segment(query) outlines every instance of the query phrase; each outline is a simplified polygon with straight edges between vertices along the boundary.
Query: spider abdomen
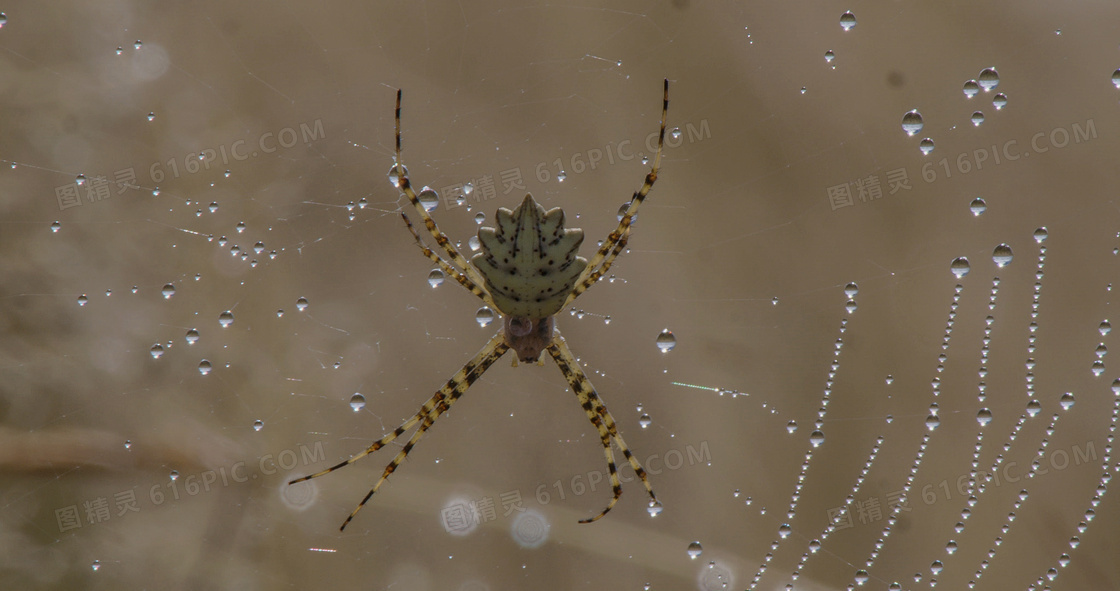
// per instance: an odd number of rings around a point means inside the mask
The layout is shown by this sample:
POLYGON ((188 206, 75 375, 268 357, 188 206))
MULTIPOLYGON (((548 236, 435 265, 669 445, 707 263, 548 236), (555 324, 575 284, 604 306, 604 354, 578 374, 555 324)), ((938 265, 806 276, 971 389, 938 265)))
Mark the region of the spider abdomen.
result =
POLYGON ((581 229, 565 229, 564 224, 564 212, 558 208, 546 211, 528 194, 522 203, 514 210, 499 208, 496 214, 496 227, 482 227, 478 234, 482 250, 471 261, 483 277, 487 289, 501 312, 508 317, 543 318, 557 314, 587 265, 587 260, 577 254, 584 235, 581 229))

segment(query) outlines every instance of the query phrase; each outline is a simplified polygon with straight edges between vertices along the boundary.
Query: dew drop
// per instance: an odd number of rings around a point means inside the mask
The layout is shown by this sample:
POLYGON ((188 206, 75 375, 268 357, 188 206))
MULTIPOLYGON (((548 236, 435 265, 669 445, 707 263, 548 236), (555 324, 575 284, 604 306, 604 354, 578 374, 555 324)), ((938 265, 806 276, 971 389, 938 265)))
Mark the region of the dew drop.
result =
POLYGON ((670 330, 666 328, 660 333, 656 339, 656 346, 660 349, 662 353, 666 353, 672 350, 676 345, 676 338, 670 330))
POLYGON ((59 221, 55 221, 51 224, 50 228, 52 232, 53 233, 57 233, 61 228, 61 224, 59 221))
POLYGON ((977 414, 977 420, 981 426, 985 426, 990 423, 993 417, 991 411, 986 408, 982 408, 977 414))
POLYGON ((639 419, 639 425, 644 429, 649 427, 652 423, 651 417, 647 414, 642 414, 639 419))
POLYGON ((437 192, 429 187, 425 185, 417 196, 418 200, 427 212, 432 212, 438 207, 439 201, 439 196, 437 192))
POLYGON ((444 282, 445 276, 441 269, 433 269, 429 274, 427 279, 429 284, 433 289, 438 287, 444 282))
POLYGON ((816 430, 811 433, 810 438, 810 442, 813 447, 818 447, 824 443, 825 437, 822 431, 816 430))
POLYGON ((904 114, 902 121, 902 128, 908 136, 913 136, 920 132, 924 126, 921 114, 915 109, 904 114))
POLYGON ((562 183, 566 180, 567 176, 565 171, 561 170, 556 176, 557 181, 561 183, 562 183))
POLYGON ((158 359, 164 354, 164 350, 161 344, 157 343, 151 347, 150 352, 153 359, 158 359))
POLYGON ((179 474, 177 470, 171 470, 169 474, 170 481, 174 481, 178 479, 179 475, 179 474))
POLYGON ((994 108, 998 111, 1002 110, 1007 104, 1007 96, 1003 93, 999 93, 994 96, 992 104, 994 108))
POLYGON ((970 265, 968 259, 965 257, 958 257, 952 261, 950 269, 953 274, 959 279, 965 277, 970 271, 970 265))
POLYGON ((845 296, 852 300, 859 292, 858 284, 851 282, 845 286, 844 290, 845 296))
POLYGON ((789 524, 783 524, 779 528, 778 533, 780 538, 784 539, 788 537, 792 533, 792 529, 789 524))
POLYGON ((655 517, 659 515, 663 510, 663 506, 660 501, 651 500, 648 504, 647 511, 650 517, 655 517))
POLYGON ((990 91, 997 87, 1000 82, 998 72, 993 68, 986 68, 981 71, 977 80, 979 85, 985 92, 990 91))
POLYGON ((88 296, 87 298, 86 294, 81 294, 77 299, 78 305, 81 306, 85 306, 88 301, 88 296))
POLYGON ((174 285, 170 283, 164 285, 161 291, 162 296, 166 299, 169 299, 175 295, 176 289, 174 285))
POLYGON ((95 572, 99 570, 101 566, 101 564, 99 560, 94 560, 91 565, 91 569, 95 572))
POLYGON ((977 95, 980 91, 980 87, 978 83, 974 80, 968 80, 963 86, 962 90, 967 98, 970 99, 977 95))
POLYGON ((670 134, 671 138, 675 140, 680 138, 681 136, 681 132, 679 128, 676 127, 671 130, 670 134))
POLYGON ((1037 400, 1032 400, 1028 402, 1026 409, 1028 415, 1033 418, 1039 414, 1041 410, 1041 403, 1037 400))
POLYGON ((132 445, 131 440, 126 440, 124 444, 124 446, 126 450, 130 450, 132 445))
POLYGON ((1048 232, 1046 227, 1038 227, 1033 234, 1035 241, 1040 244, 1045 241, 1048 237, 1048 232))
POLYGON ((976 127, 979 127, 983 123, 985 119, 984 114, 980 111, 975 111, 970 118, 971 123, 976 127))
POLYGON ((1073 406, 1075 401, 1072 393, 1066 392, 1060 399, 1060 405, 1063 410, 1068 410, 1073 406))
POLYGON ((1001 243, 993 250, 993 261, 999 269, 1008 266, 1012 261, 1014 256, 1011 247, 1005 243, 1001 243))
POLYGON ((208 375, 212 370, 212 363, 203 358, 199 364, 198 369, 201 375, 208 375))
POLYGON ((857 584, 861 586, 865 584, 869 581, 870 577, 868 572, 864 570, 858 570, 855 574, 854 579, 857 584))
POLYGON ((234 323, 234 317, 231 311, 228 310, 221 313, 218 320, 222 328, 227 328, 234 323))
POLYGON ((796 432, 798 428, 797 422, 794 420, 790 420, 787 424, 786 428, 787 428, 788 433, 792 434, 796 432))
POLYGON ((493 310, 487 306, 483 306, 476 311, 475 318, 480 327, 487 327, 495 318, 495 314, 493 310))
POLYGON ((296 306, 298 311, 301 312, 305 311, 309 306, 308 300, 304 297, 297 298, 296 306))
POLYGON ((931 574, 935 576, 939 575, 943 568, 943 563, 939 560, 935 560, 937 561, 932 562, 930 568, 931 574))
POLYGON ((480 211, 474 216, 474 220, 476 225, 480 225, 485 222, 486 214, 480 211))
POLYGON ((701 555, 703 550, 701 545, 699 541, 694 541, 689 544, 687 549, 687 553, 690 559, 695 559, 701 555))
POLYGON ((840 18, 840 24, 844 31, 850 31, 858 23, 853 13, 847 10, 840 18))
POLYGON ((926 428, 931 431, 935 430, 940 424, 940 418, 936 415, 932 414, 927 416, 925 423, 926 428))
POLYGON ((932 139, 927 137, 922 140, 919 144, 919 148, 923 155, 928 155, 933 152, 935 148, 935 144, 932 139))
POLYGON ((352 408, 353 412, 357 412, 361 410, 366 405, 366 401, 363 395, 359 393, 355 393, 351 398, 349 402, 350 407, 352 408))
POLYGON ((835 57, 835 53, 831 50, 827 50, 824 57, 825 57, 826 63, 830 63, 834 61, 835 57))
POLYGON ((981 215, 987 210, 986 203, 983 199, 978 197, 970 203, 970 210, 973 215, 977 217, 981 215))
MULTIPOLYGON (((387 173, 388 179, 392 186, 398 187, 399 178, 397 172, 397 165, 393 164, 387 173)), ((407 167, 401 165, 400 167, 403 171, 406 178, 408 174, 407 167)))
POLYGON ((258 420, 254 421, 253 426, 254 431, 260 431, 263 427, 263 421, 258 419, 258 420))
POLYGON ((1111 77, 1112 82, 1116 88, 1120 89, 1120 69, 1116 69, 1111 77))

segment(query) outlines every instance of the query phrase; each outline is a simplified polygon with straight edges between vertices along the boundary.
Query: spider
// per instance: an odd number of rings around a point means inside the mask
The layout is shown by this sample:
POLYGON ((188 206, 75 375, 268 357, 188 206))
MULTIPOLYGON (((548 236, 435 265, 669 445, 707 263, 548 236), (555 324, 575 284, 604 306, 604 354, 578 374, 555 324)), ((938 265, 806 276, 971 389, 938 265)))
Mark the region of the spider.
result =
POLYGON ((614 496, 600 513, 579 523, 593 523, 614 508, 622 492, 611 443, 616 444, 649 493, 651 516, 661 510, 644 469, 628 448, 613 418, 556 328, 555 315, 600 280, 626 246, 637 210, 656 181, 664 142, 669 83, 665 78, 658 145, 652 168, 628 205, 617 226, 589 261, 576 253, 583 239, 582 229, 564 227, 564 213, 559 207, 546 211, 528 193, 517 209, 498 208, 495 227, 481 227, 478 233, 482 251, 472 257, 470 264, 438 227, 411 187, 406 168, 401 163, 401 90, 397 91, 395 117, 396 160, 389 176, 414 207, 449 262, 426 246, 406 214, 401 213, 404 222, 424 255, 492 309, 500 311, 504 327, 409 419, 361 452, 330 468, 290 481, 289 485, 326 475, 384 447, 415 426, 419 428, 387 466, 376 484, 342 523, 341 532, 398 467, 431 426, 494 363, 512 348, 516 356, 513 362, 545 364, 541 354, 546 351, 560 369, 600 437, 608 467, 614 496))

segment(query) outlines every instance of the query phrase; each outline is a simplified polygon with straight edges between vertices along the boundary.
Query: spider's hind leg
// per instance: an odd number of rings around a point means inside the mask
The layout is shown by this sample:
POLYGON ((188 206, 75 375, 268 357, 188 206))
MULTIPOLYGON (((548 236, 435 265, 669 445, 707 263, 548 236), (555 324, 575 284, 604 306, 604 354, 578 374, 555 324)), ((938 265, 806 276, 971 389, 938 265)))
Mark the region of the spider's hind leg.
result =
POLYGON ((401 450, 387 466, 377 482, 342 524, 340 531, 344 529, 380 487, 404 460, 410 451, 439 416, 444 412, 495 362, 509 349, 500 331, 439 390, 427 401, 415 415, 403 423, 393 431, 364 450, 345 461, 319 472, 293 480, 288 484, 293 484, 322 476, 346 466, 390 443, 413 426, 420 422, 419 428, 401 450))
POLYGON ((620 434, 612 417, 560 334, 555 332, 554 337, 547 350, 559 367, 579 400, 589 419, 599 432, 604 448, 604 453, 607 460, 613 492, 613 496, 606 508, 594 517, 580 521, 580 523, 589 523, 597 520, 611 510, 618 500, 622 492, 611 444, 612 439, 619 448, 647 490, 651 500, 651 507, 658 502, 648 479, 646 472, 631 452, 620 434))

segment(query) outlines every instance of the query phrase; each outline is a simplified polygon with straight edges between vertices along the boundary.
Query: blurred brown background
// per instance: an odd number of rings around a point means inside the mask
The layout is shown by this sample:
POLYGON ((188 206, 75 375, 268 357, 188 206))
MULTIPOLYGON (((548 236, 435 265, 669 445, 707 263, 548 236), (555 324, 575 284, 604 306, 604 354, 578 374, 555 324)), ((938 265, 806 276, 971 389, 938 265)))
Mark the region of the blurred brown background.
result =
POLYGON ((866 588, 1026 589, 1112 589, 1120 586, 1115 557, 1118 511, 1111 485, 1116 373, 1100 323, 1110 317, 1120 222, 1115 199, 1120 10, 1110 3, 1082 3, 1074 12, 1050 3, 802 5, 770 3, 299 3, 15 2, 0 6, 0 274, 0 586, 12 589, 126 588, 613 589, 844 589, 867 571, 866 588), (590 526, 575 523, 599 511, 610 497, 599 438, 555 367, 495 365, 436 426, 342 535, 338 527, 399 448, 395 446, 309 485, 287 488, 286 481, 348 457, 410 415, 494 333, 473 319, 480 302, 448 280, 438 288, 397 214, 407 204, 384 176, 392 164, 394 89, 403 88, 404 159, 415 185, 440 189, 445 201, 432 215, 466 251, 479 214, 517 205, 527 191, 586 231, 585 256, 615 225, 617 209, 642 182, 665 77, 671 80, 670 134, 660 179, 642 210, 626 255, 559 325, 650 475, 665 512, 652 520, 636 479, 609 516, 590 526), (999 86, 968 99, 962 88, 990 66, 999 86), (955 257, 972 263, 953 316, 955 257), (974 464, 1000 474, 981 492, 967 487, 974 464), (925 128, 910 138, 900 124, 912 108, 921 111, 925 128), (1015 251, 1011 265, 997 270, 991 254, 1003 242, 1015 251), (666 355, 654 343, 665 327, 678 339, 666 355), (1049 232, 1041 275, 1036 228, 1049 232), (457 207, 453 190, 469 181, 476 189, 457 207), (845 310, 847 283, 858 284, 855 311, 845 310), (982 431, 976 417, 983 407, 994 417, 982 431), (846 31, 840 16, 850 9, 858 23, 846 31), (809 443, 819 416, 824 444, 809 443), (941 425, 924 426, 935 402, 941 425), (822 535, 841 506, 840 526, 822 535))

